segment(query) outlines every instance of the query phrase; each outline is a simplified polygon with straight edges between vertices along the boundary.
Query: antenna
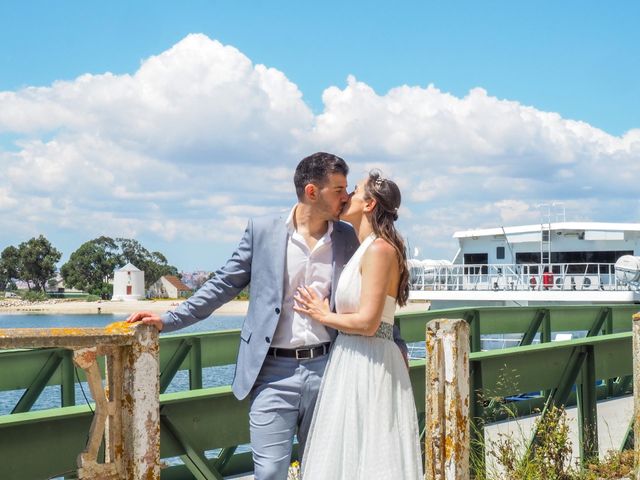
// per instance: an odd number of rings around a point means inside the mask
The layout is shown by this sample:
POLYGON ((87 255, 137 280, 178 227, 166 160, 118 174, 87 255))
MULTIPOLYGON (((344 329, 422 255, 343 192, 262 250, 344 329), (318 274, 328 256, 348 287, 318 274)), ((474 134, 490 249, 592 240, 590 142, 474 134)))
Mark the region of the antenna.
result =
POLYGON ((566 222, 566 210, 563 202, 552 202, 551 204, 551 208, 554 209, 555 215, 555 221, 558 222, 566 222))

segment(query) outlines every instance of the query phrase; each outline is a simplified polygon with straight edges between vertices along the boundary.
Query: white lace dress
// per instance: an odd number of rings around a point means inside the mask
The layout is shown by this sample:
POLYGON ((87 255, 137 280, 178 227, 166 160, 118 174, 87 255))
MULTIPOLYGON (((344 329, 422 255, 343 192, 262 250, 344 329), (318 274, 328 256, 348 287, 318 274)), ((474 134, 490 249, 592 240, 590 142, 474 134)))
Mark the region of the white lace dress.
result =
MULTIPOLYGON (((315 410, 302 464, 302 480, 373 480, 402 480, 423 479, 423 472, 416 411, 410 380, 401 352, 392 339, 392 329, 395 306, 395 298, 386 296, 381 325, 375 336, 370 337, 340 333, 335 341, 323 379, 315 410)), ((338 283, 336 294, 336 309, 338 313, 357 312, 359 304, 361 287, 360 265, 362 256, 375 237, 371 236, 364 241, 344 269, 338 283)))

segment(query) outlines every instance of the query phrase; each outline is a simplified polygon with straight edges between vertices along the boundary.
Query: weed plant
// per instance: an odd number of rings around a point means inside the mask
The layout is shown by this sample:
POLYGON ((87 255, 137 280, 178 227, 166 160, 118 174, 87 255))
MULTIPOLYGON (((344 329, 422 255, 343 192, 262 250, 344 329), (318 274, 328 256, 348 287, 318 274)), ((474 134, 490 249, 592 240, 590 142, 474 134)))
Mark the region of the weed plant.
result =
MULTIPOLYGON (((578 460, 572 463, 572 445, 569 439, 569 429, 565 407, 561 406, 548 408, 537 420, 532 430, 523 431, 522 426, 518 423, 518 430, 514 433, 499 433, 494 441, 485 441, 482 427, 475 431, 470 462, 472 477, 476 480, 600 480, 631 479, 634 471, 633 451, 609 452, 601 462, 598 458, 588 460, 581 464, 578 460), (536 441, 531 444, 532 436, 535 432, 536 441)), ((503 397, 481 394, 479 396, 484 406, 484 418, 477 421, 481 425, 505 418, 517 422, 518 414, 514 402, 506 402, 503 397)), ((518 377, 515 371, 506 372, 506 365, 498 379, 498 391, 519 391, 515 386, 518 377)))

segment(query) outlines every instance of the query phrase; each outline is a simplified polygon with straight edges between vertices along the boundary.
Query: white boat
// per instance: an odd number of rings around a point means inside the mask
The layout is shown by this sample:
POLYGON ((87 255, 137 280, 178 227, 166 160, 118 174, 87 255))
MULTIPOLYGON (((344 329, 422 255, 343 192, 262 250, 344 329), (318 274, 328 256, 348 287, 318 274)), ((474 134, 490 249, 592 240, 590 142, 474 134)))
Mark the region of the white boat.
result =
POLYGON ((411 283, 410 299, 414 301, 429 301, 432 309, 449 308, 472 305, 533 305, 556 304, 640 303, 637 285, 621 282, 620 274, 616 276, 615 264, 623 257, 640 256, 640 223, 563 222, 492 228, 456 232, 453 236, 459 243, 459 250, 452 261, 410 259, 411 283))

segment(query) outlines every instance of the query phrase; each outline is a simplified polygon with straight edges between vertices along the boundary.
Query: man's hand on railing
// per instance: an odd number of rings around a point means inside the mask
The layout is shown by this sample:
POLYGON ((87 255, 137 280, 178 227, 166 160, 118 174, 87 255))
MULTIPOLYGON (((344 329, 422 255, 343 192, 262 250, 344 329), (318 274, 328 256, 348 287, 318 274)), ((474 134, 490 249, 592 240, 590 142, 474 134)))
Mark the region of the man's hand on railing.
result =
POLYGON ((158 331, 162 331, 163 325, 159 315, 149 311, 142 311, 131 314, 127 319, 126 323, 135 323, 139 322, 156 327, 158 331))

